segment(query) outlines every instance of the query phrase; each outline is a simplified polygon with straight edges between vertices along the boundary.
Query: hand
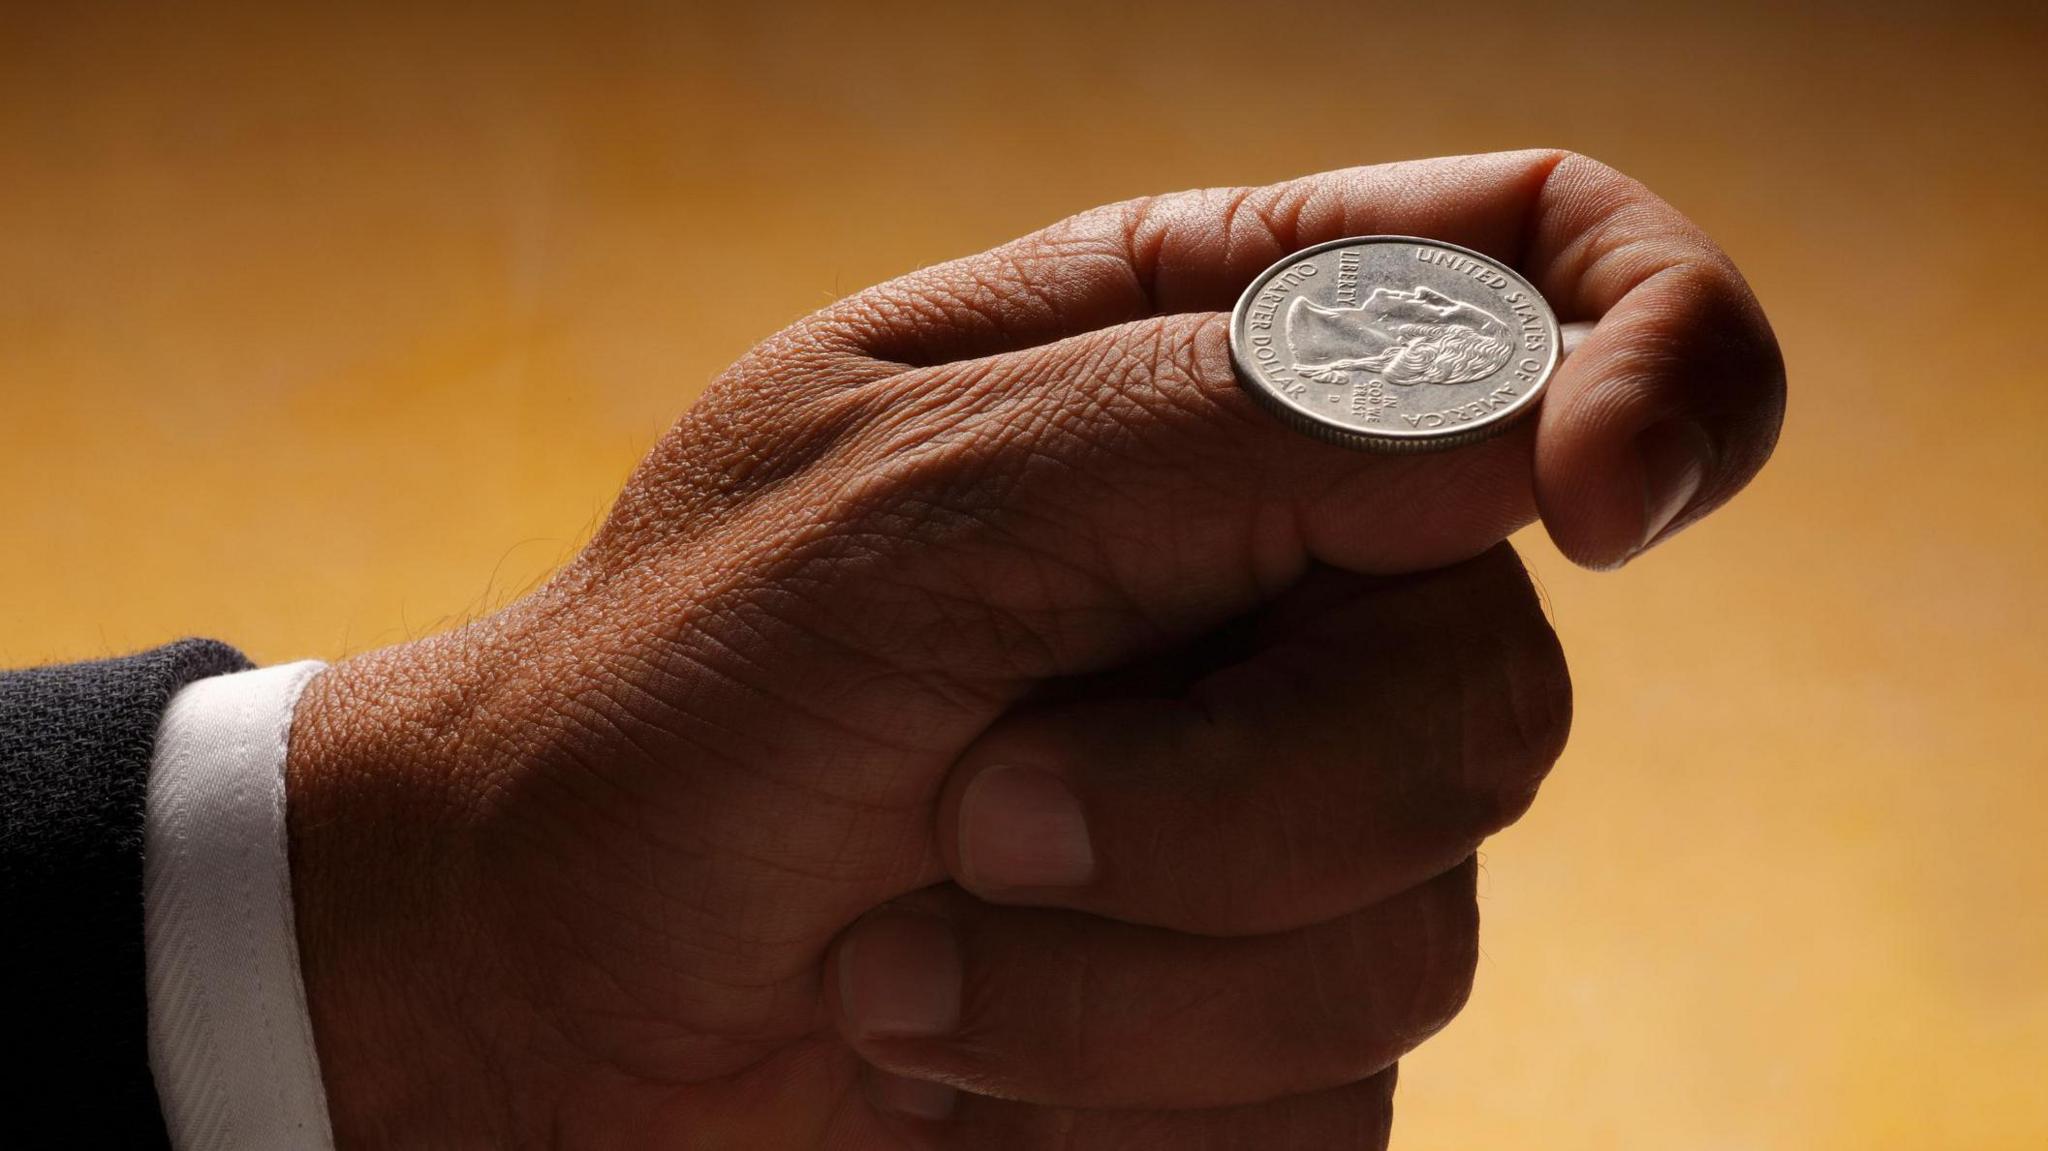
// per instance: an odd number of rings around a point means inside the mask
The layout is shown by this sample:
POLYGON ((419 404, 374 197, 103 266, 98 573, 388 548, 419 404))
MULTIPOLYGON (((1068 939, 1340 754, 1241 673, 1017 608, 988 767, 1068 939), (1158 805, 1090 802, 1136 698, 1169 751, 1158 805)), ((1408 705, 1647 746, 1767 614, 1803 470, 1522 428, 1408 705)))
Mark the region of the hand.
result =
POLYGON ((1570 697, 1559 650, 1504 536, 1538 515, 1574 560, 1612 566, 1728 499, 1769 455, 1782 407, 1782 363, 1760 310, 1729 261, 1691 224, 1636 183, 1581 157, 1533 151, 1349 170, 1258 189, 1198 192, 1119 204, 851 297, 771 338, 733 367, 652 452, 585 553, 540 591, 461 631, 343 662, 316 680, 298 711, 288 768, 294 882, 309 1003, 341 1144, 791 1148, 1376 1147, 1389 1121, 1393 1063, 1463 1003, 1477 953, 1472 850, 1525 809, 1565 737, 1570 697), (1222 314, 1255 272, 1300 246, 1357 233, 1425 234, 1488 251, 1523 268, 1568 319, 1600 321, 1553 381, 1540 416, 1502 438, 1447 454, 1384 458, 1321 445, 1279 426, 1233 383, 1222 314))

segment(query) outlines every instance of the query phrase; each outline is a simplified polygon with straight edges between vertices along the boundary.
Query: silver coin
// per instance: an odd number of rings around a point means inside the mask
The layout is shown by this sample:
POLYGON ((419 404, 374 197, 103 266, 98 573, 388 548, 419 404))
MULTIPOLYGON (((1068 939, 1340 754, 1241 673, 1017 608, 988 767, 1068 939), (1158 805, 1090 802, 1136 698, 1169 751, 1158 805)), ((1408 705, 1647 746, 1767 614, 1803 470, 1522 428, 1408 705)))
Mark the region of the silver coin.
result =
POLYGON ((1561 332, 1554 313, 1537 289, 1513 269, 1476 251, 1428 238, 1368 235, 1328 242, 1294 254, 1268 268, 1244 291, 1232 314, 1229 349, 1240 381, 1258 400, 1297 430, 1353 448, 1400 452, 1446 448, 1490 437, 1534 408, 1561 358, 1561 332))

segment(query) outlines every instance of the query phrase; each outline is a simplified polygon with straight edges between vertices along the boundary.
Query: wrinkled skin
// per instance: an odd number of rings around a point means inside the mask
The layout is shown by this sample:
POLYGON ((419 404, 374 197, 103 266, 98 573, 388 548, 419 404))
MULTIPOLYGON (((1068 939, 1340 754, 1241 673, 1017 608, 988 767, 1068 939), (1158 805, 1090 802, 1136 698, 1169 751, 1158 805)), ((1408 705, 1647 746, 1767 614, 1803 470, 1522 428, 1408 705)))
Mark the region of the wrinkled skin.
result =
POLYGON ((864 291, 772 337, 734 366, 651 452, 587 551, 538 592, 460 631, 349 660, 315 679, 295 719, 288 770, 292 859, 308 999, 341 1145, 777 1148, 1331 1148, 1385 1143, 1396 1058, 1447 1022, 1466 998, 1477 952, 1473 849, 1525 809, 1564 742, 1571 704, 1563 658, 1505 535, 1538 516, 1573 560, 1610 568, 1726 501, 1769 455, 1782 409, 1783 367, 1763 314, 1729 261, 1694 227, 1636 183, 1579 156, 1531 151, 1348 170, 1264 188, 1187 193, 1104 207, 999 249, 864 291), (1557 375, 1539 417, 1488 443, 1434 456, 1380 457, 1313 443, 1277 425, 1232 382, 1222 313, 1256 272, 1300 246, 1360 233, 1425 234, 1486 251, 1523 269, 1566 318, 1600 324, 1557 375))

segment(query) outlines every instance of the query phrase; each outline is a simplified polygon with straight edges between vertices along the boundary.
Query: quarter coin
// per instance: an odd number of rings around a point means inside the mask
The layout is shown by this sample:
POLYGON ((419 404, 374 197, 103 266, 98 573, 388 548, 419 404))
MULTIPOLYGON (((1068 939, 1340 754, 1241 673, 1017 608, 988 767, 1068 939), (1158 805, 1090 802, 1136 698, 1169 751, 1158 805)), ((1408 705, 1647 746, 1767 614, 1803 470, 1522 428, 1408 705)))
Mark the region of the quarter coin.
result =
POLYGON ((1402 452, 1449 448, 1493 436, 1534 408, 1561 358, 1561 333, 1554 312, 1534 286, 1510 267, 1484 254, 1443 241, 1403 236, 1365 236, 1327 242, 1289 256, 1257 276, 1235 305, 1230 326, 1230 352, 1240 383, 1262 404, 1299 431, 1345 446, 1373 451, 1402 452))

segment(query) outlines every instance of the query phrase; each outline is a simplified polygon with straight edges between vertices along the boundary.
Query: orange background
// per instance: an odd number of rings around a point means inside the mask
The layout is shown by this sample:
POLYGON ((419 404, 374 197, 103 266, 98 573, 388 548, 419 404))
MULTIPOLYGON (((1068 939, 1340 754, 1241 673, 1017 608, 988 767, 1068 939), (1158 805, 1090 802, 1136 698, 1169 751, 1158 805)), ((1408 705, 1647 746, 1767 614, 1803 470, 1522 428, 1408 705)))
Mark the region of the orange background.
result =
POLYGON ((1522 541, 1548 591, 1581 688, 1576 740, 1535 811, 1488 852, 1485 961, 1469 1013, 1405 1065, 1395 1145, 1408 1148, 2030 1148, 2048 1146, 2048 611, 2048 403, 2040 357, 2048 260, 2048 24, 2022 9, 1722 6, 1689 16, 1647 6, 1351 5, 868 6, 563 8, 112 8, 11 4, 0 21, 0 662, 96 656, 195 632, 231 639, 261 659, 340 655, 418 635, 502 602, 573 551, 638 456, 720 367, 787 320, 874 280, 996 242, 1097 202, 1191 185, 1254 182, 1374 160, 1541 144, 1583 149, 1643 178, 1715 233, 1748 273, 1783 336, 1794 392, 1779 459, 1726 513, 1617 576, 1575 572, 1536 534, 1522 541))

